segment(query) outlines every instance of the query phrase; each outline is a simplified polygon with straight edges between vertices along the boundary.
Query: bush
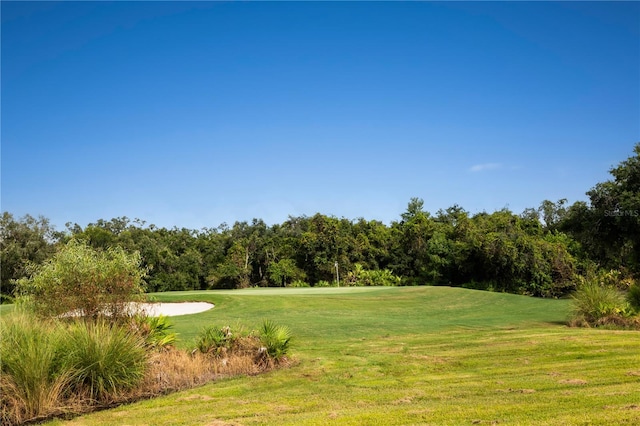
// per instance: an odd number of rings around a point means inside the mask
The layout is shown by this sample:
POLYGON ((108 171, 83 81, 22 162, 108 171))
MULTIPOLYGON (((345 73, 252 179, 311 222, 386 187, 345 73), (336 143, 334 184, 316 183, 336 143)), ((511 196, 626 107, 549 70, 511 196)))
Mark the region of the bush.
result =
POLYGON ((338 283, 334 282, 329 282, 325 280, 320 280, 313 286, 316 287, 336 287, 338 283))
POLYGON ((402 284, 402 279, 394 274, 388 269, 378 270, 365 270, 360 264, 356 264, 354 270, 349 272, 345 280, 345 285, 352 286, 398 286, 402 284))
POLYGON ((143 293, 142 280, 145 272, 140 267, 140 255, 136 252, 131 254, 127 253, 121 248, 111 248, 106 251, 98 251, 79 241, 73 240, 64 246, 49 260, 34 270, 30 278, 21 279, 18 283, 18 291, 39 316, 53 317, 71 313, 95 319, 101 316, 116 318, 131 315, 129 302, 140 300, 143 293))
POLYGON ((573 316, 572 323, 593 326, 605 326, 607 325, 627 327, 627 326, 634 327, 637 321, 632 318, 633 310, 624 292, 618 289, 614 282, 607 280, 610 274, 606 272, 595 273, 591 272, 587 276, 581 278, 578 285, 578 289, 573 296, 573 316))
POLYGON ((300 280, 296 280, 286 286, 288 287, 301 288, 310 287, 310 285, 306 282, 300 280))
POLYGON ((640 313, 640 284, 638 283, 634 283, 629 287, 628 300, 628 301, 634 310, 635 309, 636 313, 640 313))
POLYGON ((197 338, 194 352, 211 355, 218 360, 223 360, 223 365, 242 359, 260 369, 269 368, 284 360, 290 348, 292 336, 288 327, 278 325, 266 319, 259 330, 248 333, 241 329, 234 333, 229 326, 224 327, 210 326, 202 329, 197 338))
POLYGON ((72 371, 71 383, 73 390, 80 394, 88 394, 91 398, 102 401, 114 399, 122 392, 133 388, 143 379, 147 360, 147 353, 145 349, 145 340, 135 333, 130 333, 127 328, 100 320, 95 322, 78 321, 70 325, 65 335, 64 354, 63 361, 66 368, 72 371))

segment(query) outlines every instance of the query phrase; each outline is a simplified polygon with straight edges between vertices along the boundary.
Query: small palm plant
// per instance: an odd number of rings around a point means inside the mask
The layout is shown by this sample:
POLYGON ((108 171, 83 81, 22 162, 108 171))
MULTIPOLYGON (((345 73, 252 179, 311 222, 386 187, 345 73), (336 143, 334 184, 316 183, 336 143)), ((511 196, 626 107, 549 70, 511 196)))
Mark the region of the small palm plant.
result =
POLYGON ((281 361, 287 355, 290 348, 292 337, 292 333, 288 327, 276 324, 269 320, 264 320, 264 321, 259 334, 260 340, 263 345, 268 356, 272 359, 277 362, 281 361))
POLYGON ((229 326, 220 328, 216 326, 210 326, 202 329, 198 336, 196 343, 196 350, 200 351, 201 353, 208 354, 218 357, 225 355, 232 347, 235 340, 235 337, 229 326))
POLYGON ((137 331, 145 340, 147 347, 157 349, 166 349, 174 345, 177 337, 176 333, 172 332, 173 326, 168 317, 161 315, 156 317, 152 317, 144 315, 138 315, 133 318, 131 326, 133 330, 137 331))

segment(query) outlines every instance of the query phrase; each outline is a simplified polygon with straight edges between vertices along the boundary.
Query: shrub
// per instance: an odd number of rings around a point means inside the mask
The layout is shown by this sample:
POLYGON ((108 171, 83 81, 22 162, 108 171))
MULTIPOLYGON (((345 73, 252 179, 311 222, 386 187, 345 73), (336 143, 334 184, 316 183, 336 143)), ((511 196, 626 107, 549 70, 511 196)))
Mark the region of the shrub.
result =
POLYGON ((632 326, 636 321, 631 319, 633 311, 624 293, 611 283, 603 279, 603 273, 590 273, 585 277, 581 278, 578 286, 578 290, 573 294, 573 315, 572 323, 593 326, 613 325, 614 326, 632 326))
POLYGON ((637 312, 635 313, 640 313, 640 283, 636 282, 629 287, 628 297, 628 301, 632 307, 637 312))
POLYGON ((141 299, 143 292, 142 280, 144 275, 144 270, 140 268, 140 256, 137 252, 130 254, 118 247, 102 251, 95 250, 82 242, 72 240, 64 246, 49 260, 34 270, 30 278, 21 279, 18 283, 18 291, 39 316, 50 317, 72 313, 91 318, 96 318, 106 315, 115 318, 131 315, 129 302, 141 299))
POLYGON ((333 287, 337 286, 337 283, 333 282, 329 282, 325 280, 320 280, 313 286, 316 287, 333 287))
POLYGON ((127 328, 100 320, 92 323, 78 321, 70 325, 66 333, 63 362, 68 369, 72 371, 71 383, 73 390, 81 394, 88 394, 91 398, 103 401, 114 399, 122 392, 131 389, 141 381, 144 375, 147 358, 144 339, 135 333, 130 333, 127 328))
POLYGON ((0 386, 0 396, 2 415, 2 424, 15 424, 45 416, 58 410, 64 389, 70 378, 70 374, 59 361, 62 350, 61 345, 60 328, 57 324, 42 323, 24 315, 13 315, 8 318, 3 318, 0 324, 0 386))
POLYGON ((394 274, 388 269, 378 270, 366 270, 359 264, 355 264, 354 270, 347 273, 347 276, 344 283, 349 286, 398 286, 402 284, 402 279, 394 274))
POLYGON ((310 287, 310 285, 306 282, 300 280, 296 280, 286 286, 288 287, 292 287, 299 288, 310 287))
POLYGON ((278 325, 268 320, 264 320, 259 335, 261 342, 264 346, 267 354, 270 358, 277 362, 283 359, 289 352, 292 336, 290 329, 286 326, 278 325))

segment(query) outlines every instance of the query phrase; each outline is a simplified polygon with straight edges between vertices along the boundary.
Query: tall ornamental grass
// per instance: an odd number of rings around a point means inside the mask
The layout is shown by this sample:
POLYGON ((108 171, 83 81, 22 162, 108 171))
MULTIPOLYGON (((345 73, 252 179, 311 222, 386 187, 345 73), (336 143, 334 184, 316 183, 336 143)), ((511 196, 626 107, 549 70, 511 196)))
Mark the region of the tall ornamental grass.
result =
POLYGON ((29 317, 21 314, 16 314, 0 320, 0 402, 2 417, 2 424, 13 424, 39 418, 60 411, 65 390, 72 373, 62 361, 64 353, 62 345, 63 340, 61 327, 56 323, 47 323, 36 321, 29 317))
POLYGON ((0 323, 0 400, 1 425, 13 425, 45 418, 76 410, 80 406, 96 403, 103 404, 116 400, 142 382, 147 366, 148 354, 143 337, 122 326, 110 324, 104 321, 88 322, 80 320, 66 321, 56 320, 44 321, 24 313, 17 313, 1 318, 0 323))
POLYGON ((580 280, 577 290, 573 295, 573 317, 570 321, 571 325, 584 326, 627 328, 640 328, 640 319, 634 307, 634 290, 628 291, 621 290, 621 285, 612 272, 600 271, 589 273, 580 280))
POLYGON ((80 395, 86 395, 93 399, 100 401, 108 401, 133 388, 141 382, 144 376, 147 359, 147 353, 144 338, 136 333, 132 333, 124 327, 101 320, 93 322, 85 322, 79 321, 71 325, 66 332, 63 361, 65 365, 72 373, 70 382, 73 389, 80 395))

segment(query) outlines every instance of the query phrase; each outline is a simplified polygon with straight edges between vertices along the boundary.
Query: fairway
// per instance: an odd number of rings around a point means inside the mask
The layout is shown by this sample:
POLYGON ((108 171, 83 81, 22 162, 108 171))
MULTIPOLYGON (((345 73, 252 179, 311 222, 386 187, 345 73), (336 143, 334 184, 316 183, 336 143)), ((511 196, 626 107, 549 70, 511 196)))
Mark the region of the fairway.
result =
POLYGON ((132 425, 295 425, 299 424, 392 425, 421 424, 430 425, 491 424, 534 425, 640 424, 640 332, 567 328, 564 324, 569 314, 569 302, 445 287, 370 287, 360 288, 261 289, 162 293, 153 295, 159 301, 203 301, 215 303, 215 309, 202 313, 171 318, 185 348, 203 326, 213 324, 256 328, 265 317, 290 327, 295 337, 293 356, 297 362, 292 367, 257 376, 221 380, 199 388, 80 417, 69 422, 55 421, 50 424, 87 425, 127 424, 132 425))

